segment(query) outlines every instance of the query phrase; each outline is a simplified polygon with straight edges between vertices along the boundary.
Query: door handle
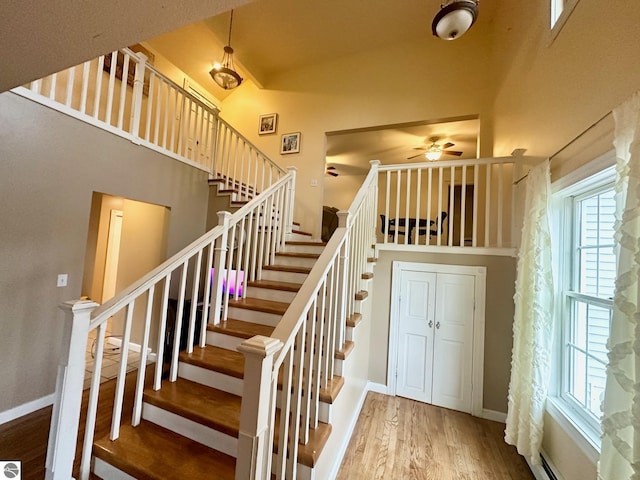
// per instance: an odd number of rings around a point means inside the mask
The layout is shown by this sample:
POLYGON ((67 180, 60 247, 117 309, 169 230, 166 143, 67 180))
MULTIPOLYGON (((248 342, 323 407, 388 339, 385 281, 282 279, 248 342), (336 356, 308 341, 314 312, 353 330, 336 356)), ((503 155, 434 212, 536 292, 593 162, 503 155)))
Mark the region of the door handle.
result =
POLYGON ((431 319, 428 324, 429 328, 432 328, 433 326, 433 322, 431 319))
POLYGON ((436 329, 439 329, 440 328, 440 324, 439 320, 436 324, 436 329))

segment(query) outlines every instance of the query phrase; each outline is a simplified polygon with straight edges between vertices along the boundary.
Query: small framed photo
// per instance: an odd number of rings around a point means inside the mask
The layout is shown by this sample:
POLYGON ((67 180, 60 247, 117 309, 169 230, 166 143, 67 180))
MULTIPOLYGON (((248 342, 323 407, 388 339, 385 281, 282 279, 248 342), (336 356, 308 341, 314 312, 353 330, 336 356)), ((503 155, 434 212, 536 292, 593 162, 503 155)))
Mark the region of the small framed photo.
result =
POLYGON ((282 135, 281 144, 281 149, 280 153, 285 154, 300 153, 300 144, 301 132, 296 132, 294 133, 288 133, 282 135))
POLYGON ((277 120, 278 116, 277 113, 270 114, 260 115, 259 120, 259 135, 276 133, 277 124, 277 120))

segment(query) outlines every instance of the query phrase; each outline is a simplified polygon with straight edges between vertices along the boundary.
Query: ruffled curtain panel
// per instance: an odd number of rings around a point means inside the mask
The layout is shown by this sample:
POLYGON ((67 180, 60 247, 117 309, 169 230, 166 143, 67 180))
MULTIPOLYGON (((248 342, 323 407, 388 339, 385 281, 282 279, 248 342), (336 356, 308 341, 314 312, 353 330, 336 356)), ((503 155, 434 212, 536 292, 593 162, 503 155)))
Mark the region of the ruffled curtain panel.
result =
POLYGON ((540 464, 540 450, 543 434, 543 418, 548 388, 551 360, 553 297, 550 224, 549 219, 550 183, 549 161, 545 161, 532 169, 527 176, 524 215, 525 220, 522 230, 522 238, 517 265, 512 357, 505 436, 506 442, 517 447, 518 452, 529 459, 532 464, 540 464))
POLYGON ((607 378, 603 406, 602 428, 603 434, 598 476, 602 480, 640 480, 640 313, 638 308, 640 265, 640 93, 635 95, 613 111, 615 123, 615 146, 617 159, 616 176, 616 202, 617 210, 615 232, 618 251, 618 267, 608 350, 607 378))

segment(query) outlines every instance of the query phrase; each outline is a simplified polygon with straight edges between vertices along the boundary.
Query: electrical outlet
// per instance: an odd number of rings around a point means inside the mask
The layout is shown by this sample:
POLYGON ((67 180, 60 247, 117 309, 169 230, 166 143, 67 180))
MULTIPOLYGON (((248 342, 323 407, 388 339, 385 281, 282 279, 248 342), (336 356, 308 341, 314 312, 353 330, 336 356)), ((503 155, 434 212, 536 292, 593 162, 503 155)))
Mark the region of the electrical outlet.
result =
POLYGON ((59 274, 57 278, 57 287, 66 287, 68 283, 68 274, 59 274))
POLYGON ((316 187, 318 186, 318 182, 317 179, 312 179, 311 181, 311 185, 312 187, 316 187))

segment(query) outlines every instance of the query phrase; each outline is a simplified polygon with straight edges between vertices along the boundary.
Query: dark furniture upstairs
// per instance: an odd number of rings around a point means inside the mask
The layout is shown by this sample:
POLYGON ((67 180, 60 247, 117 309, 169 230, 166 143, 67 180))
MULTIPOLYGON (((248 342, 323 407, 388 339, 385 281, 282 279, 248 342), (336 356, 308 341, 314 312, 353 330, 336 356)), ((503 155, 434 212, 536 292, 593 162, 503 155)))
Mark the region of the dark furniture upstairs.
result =
POLYGON ((447 212, 442 211, 438 217, 434 220, 426 219, 418 219, 411 217, 388 218, 384 215, 380 213, 381 223, 381 232, 392 237, 395 241, 395 235, 408 235, 408 243, 412 244, 413 230, 417 227, 417 232, 419 236, 428 234, 431 236, 436 236, 443 233, 444 229, 444 221, 448 216, 447 212))

